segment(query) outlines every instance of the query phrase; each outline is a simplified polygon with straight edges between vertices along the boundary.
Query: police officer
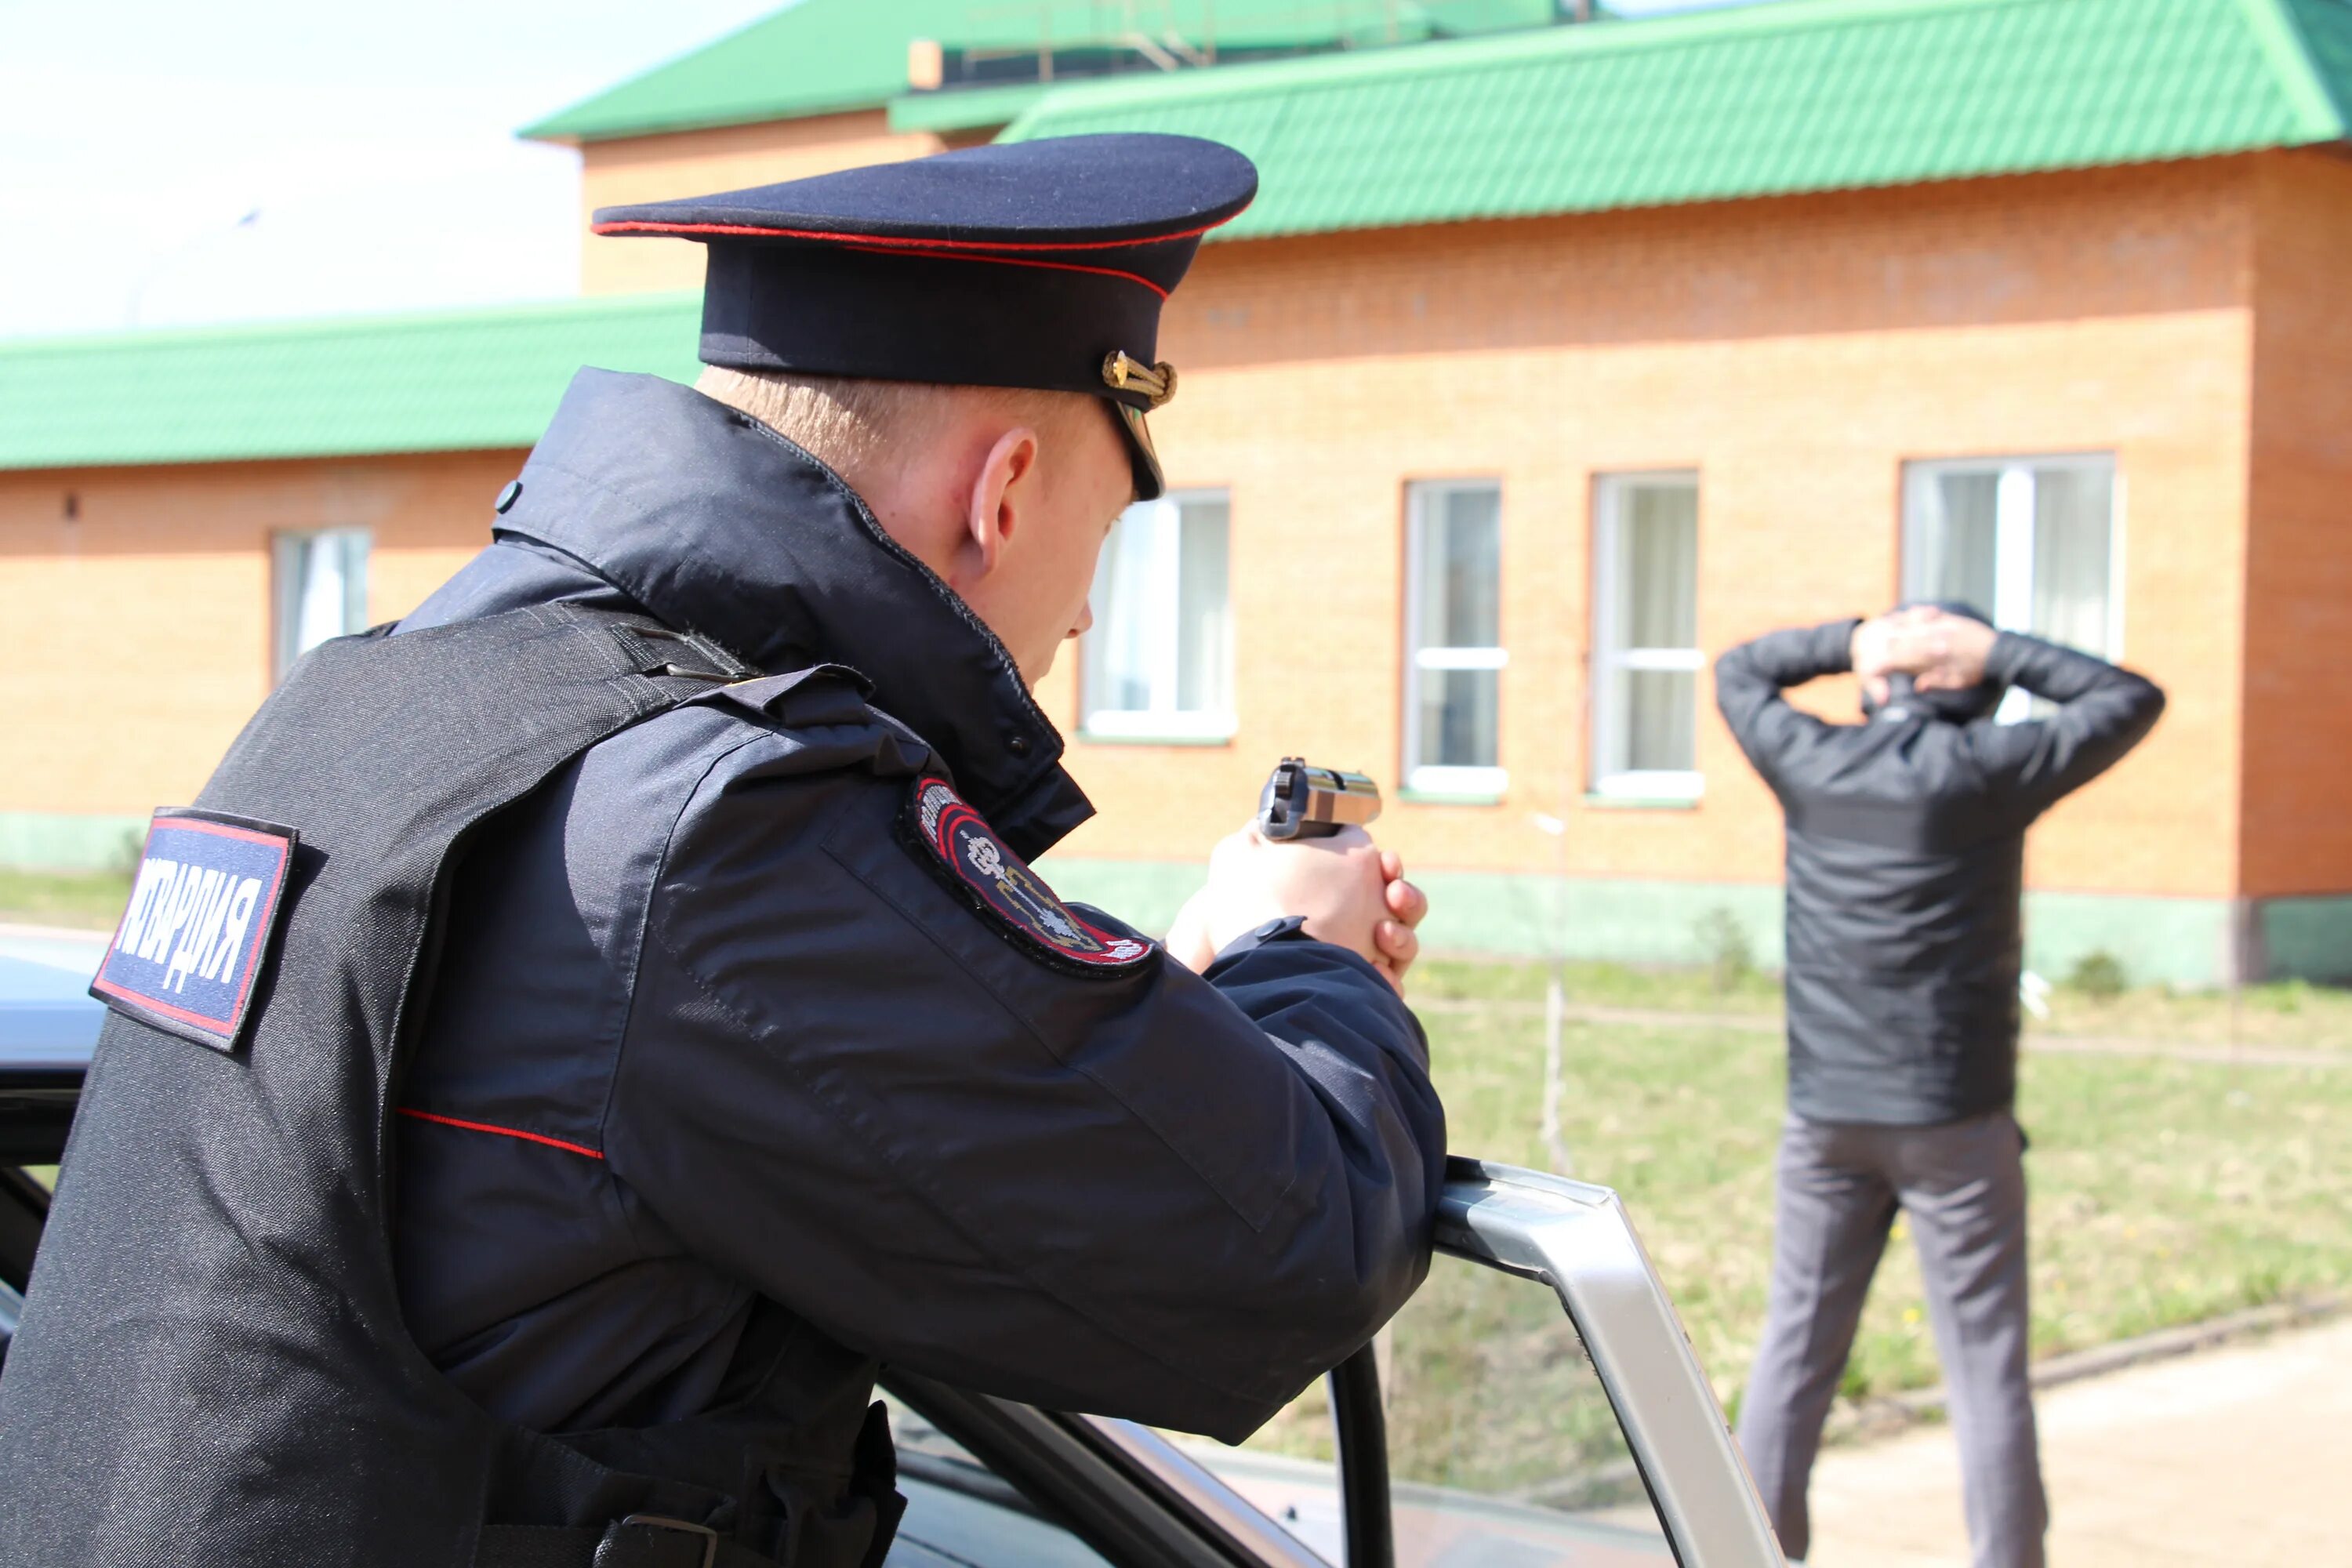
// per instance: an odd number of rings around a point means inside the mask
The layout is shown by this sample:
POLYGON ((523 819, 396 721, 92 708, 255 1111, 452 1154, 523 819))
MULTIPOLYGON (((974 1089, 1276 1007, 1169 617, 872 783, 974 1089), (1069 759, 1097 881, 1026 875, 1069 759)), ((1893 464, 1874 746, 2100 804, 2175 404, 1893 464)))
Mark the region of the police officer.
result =
POLYGON ((2046 810, 2122 759, 2157 723, 2165 698, 2147 679, 2074 649, 1991 627, 1977 611, 1958 605, 1913 605, 1877 618, 1778 631, 1726 652, 1717 665, 1717 702, 1738 743, 1782 803, 1787 819, 1789 1115, 1780 1152, 1774 1261, 1767 1324, 1741 1412, 1739 1437, 1784 1550, 1801 1561, 1810 1549, 1807 1489, 1820 1435, 1895 1213, 1909 1215, 1959 1443, 1975 1568, 2041 1568, 2047 1516, 2028 1383, 2024 1141, 2014 1116, 2025 832, 2046 810), (1849 669, 1860 679, 1867 723, 1831 725, 1790 705, 1782 689, 1849 669), (2012 685, 2050 702, 2048 715, 2004 724, 1995 715, 2012 685))
POLYGON ((1240 1438, 1374 1331, 1423 1278, 1444 1139, 1420 1028, 1396 991, 1425 901, 1359 830, 1307 847, 1230 838, 1164 950, 1105 913, 1061 901, 1027 862, 1089 815, 1031 688, 1080 630, 1097 552, 1122 507, 1163 487, 1145 416, 1176 390, 1155 350, 1159 310, 1204 233, 1247 205, 1255 173, 1228 148, 1166 136, 1000 145, 706 198, 600 212, 598 231, 709 244, 701 388, 583 370, 498 511, 494 543, 398 628, 319 649, 257 715, 193 810, 162 814, 98 992, 111 1006, 0 1402, 0 1561, 28 1564, 194 1563, 851 1568, 881 1561, 901 1505, 875 1381, 881 1363, 1011 1397, 1240 1438))

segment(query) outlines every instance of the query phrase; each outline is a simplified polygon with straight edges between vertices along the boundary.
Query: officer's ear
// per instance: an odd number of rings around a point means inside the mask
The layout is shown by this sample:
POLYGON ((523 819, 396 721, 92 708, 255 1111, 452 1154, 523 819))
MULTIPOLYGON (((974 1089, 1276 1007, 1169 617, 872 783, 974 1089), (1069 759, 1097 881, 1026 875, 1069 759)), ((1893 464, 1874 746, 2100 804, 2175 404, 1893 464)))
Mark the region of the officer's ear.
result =
POLYGON ((1005 545, 1029 519, 1038 493, 1037 468, 1041 440, 1034 429, 1024 425, 1004 430, 993 442, 974 476, 967 500, 964 536, 958 546, 959 563, 974 580, 996 571, 1005 545))

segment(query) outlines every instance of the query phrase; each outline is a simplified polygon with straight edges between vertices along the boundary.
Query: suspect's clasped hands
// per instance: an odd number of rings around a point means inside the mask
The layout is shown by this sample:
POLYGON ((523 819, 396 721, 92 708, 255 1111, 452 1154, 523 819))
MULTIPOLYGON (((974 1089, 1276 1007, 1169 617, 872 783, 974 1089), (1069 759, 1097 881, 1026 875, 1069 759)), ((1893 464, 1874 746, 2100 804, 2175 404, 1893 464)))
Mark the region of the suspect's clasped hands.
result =
POLYGON ((1875 703, 1884 705, 1890 696, 1890 676, 1907 675, 1920 690, 1963 690, 1980 683, 1998 632, 1985 623, 1931 605, 1912 605, 1859 623, 1853 635, 1850 648, 1852 668, 1875 703))

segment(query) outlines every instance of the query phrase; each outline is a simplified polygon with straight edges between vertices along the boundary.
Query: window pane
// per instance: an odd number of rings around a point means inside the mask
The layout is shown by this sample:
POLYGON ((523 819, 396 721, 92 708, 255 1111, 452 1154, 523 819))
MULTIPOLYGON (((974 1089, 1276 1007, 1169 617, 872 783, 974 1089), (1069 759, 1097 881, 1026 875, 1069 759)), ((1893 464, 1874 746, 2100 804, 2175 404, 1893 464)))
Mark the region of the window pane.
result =
POLYGON ((1595 522, 1591 787, 1603 793, 1682 794, 1696 789, 1696 594, 1698 487, 1696 475, 1603 476, 1595 491, 1595 522), (1634 773, 1686 775, 1681 779, 1629 779, 1634 773))
POLYGON ((341 531, 337 535, 342 556, 342 574, 345 594, 341 635, 350 635, 365 629, 369 624, 366 603, 367 574, 370 536, 364 530, 341 531))
POLYGON ((1688 772, 1695 769, 1696 676, 1692 672, 1625 670, 1617 672, 1624 683, 1627 722, 1625 769, 1639 772, 1688 772))
POLYGON ((2032 630, 2037 635, 2103 657, 2109 651, 2107 597, 2109 590, 2113 478, 2110 468, 2071 467, 2035 469, 2032 630))
POLYGON ((370 537, 365 530, 334 530, 313 532, 288 532, 276 535, 276 569, 278 574, 276 642, 281 675, 304 653, 323 642, 363 629, 366 624, 367 573, 370 537))
POLYGON ((1420 643, 1423 647, 1483 647, 1499 646, 1499 563, 1500 493, 1494 486, 1433 488, 1423 513, 1422 533, 1420 643))
POLYGON ((1903 597, 1907 601, 1960 602, 1990 616, 1996 602, 1999 465, 1978 469, 1915 469, 1909 485, 1903 570, 1903 597))
POLYGON ((1386 1402, 1399 1568, 1483 1563, 1571 1568, 1588 1563, 1670 1563, 1672 1558, 1608 1399, 1554 1293, 1538 1284, 1451 1258, 1439 1257, 1422 1289, 1391 1325, 1386 1402))
POLYGON ((1131 506, 1115 525, 1099 558, 1090 602, 1097 620, 1081 655, 1086 684, 1085 705, 1088 711, 1146 711, 1152 707, 1151 655, 1154 630, 1150 590, 1160 506, 1154 501, 1131 506))
POLYGON ((294 651, 298 655, 342 634, 348 596, 345 581, 345 560, 338 542, 331 536, 313 536, 301 542, 294 651))
POLYGON ((1333 1565, 1346 1563, 1335 1436, 1326 1380, 1318 1379, 1237 1447, 1202 1437, 1167 1430, 1161 1434, 1316 1554, 1333 1565))
POLYGON ((1232 639, 1228 588, 1228 505, 1222 494, 1171 498, 1135 504, 1117 521, 1098 560, 1090 602, 1096 621, 1080 651, 1082 724, 1104 719, 1106 729, 1139 735, 1155 732, 1154 723, 1109 725, 1109 715, 1220 716, 1231 714, 1232 639))
POLYGON ((896 1568, 933 1568, 941 1563, 967 1564, 973 1568, 1104 1568, 1105 1560, 1057 1521, 1050 1518, 970 1452, 896 1396, 886 1393, 883 1396, 899 1458, 898 1487, 908 1505, 886 1563, 896 1568))
POLYGON ((1696 568, 1697 491, 1695 483, 1631 484, 1624 490, 1617 627, 1621 648, 1688 648, 1696 646, 1696 568))
MULTIPOLYGON (((1906 479, 1904 589, 1906 599, 1958 600, 1989 616, 2003 628, 2029 632, 2106 658, 2116 652, 2110 605, 2115 479, 2111 458, 2064 460, 2018 458, 1912 466, 1906 479)), ((2047 707, 2013 691, 1999 711, 2004 723, 2047 707)))
POLYGON ((1179 575, 1179 659, 1177 706, 1189 712, 1230 712, 1232 709, 1232 635, 1228 606, 1229 506, 1223 497, 1202 497, 1181 501, 1181 532, 1179 575))
MULTIPOLYGON (((1500 651, 1500 489, 1494 483, 1416 485, 1410 493, 1409 594, 1412 609, 1412 639, 1407 666, 1408 772, 1438 767, 1491 769, 1496 765, 1500 651)), ((1459 778, 1445 784, 1424 780, 1425 788, 1469 787, 1459 778)))
MULTIPOLYGON (((1472 1563, 1547 1568, 1672 1563, 1673 1557, 1608 1399, 1554 1293, 1543 1285, 1440 1255, 1424 1285, 1375 1344, 1381 1365, 1397 1568, 1462 1568, 1472 1563)), ((1326 1384, 1320 1381, 1237 1449, 1171 1433, 1171 1439, 1330 1563, 1347 1561, 1326 1384)))
POLYGON ((1457 670, 1417 670, 1420 710, 1418 728, 1419 753, 1412 761, 1415 766, 1492 767, 1496 765, 1499 672, 1490 669, 1457 670))

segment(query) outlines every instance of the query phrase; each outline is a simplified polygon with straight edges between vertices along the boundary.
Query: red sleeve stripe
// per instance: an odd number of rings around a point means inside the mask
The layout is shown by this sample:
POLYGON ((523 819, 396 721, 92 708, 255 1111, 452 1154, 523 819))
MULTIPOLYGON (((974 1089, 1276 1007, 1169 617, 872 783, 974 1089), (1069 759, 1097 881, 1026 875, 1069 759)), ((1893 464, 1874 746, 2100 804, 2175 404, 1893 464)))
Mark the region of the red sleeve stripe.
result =
POLYGON ((549 1146, 588 1158, 601 1161, 606 1157, 600 1151, 574 1142, 531 1131, 448 1117, 405 1107, 397 1108, 397 1114, 428 1122, 469 1131, 494 1134, 549 1146))

